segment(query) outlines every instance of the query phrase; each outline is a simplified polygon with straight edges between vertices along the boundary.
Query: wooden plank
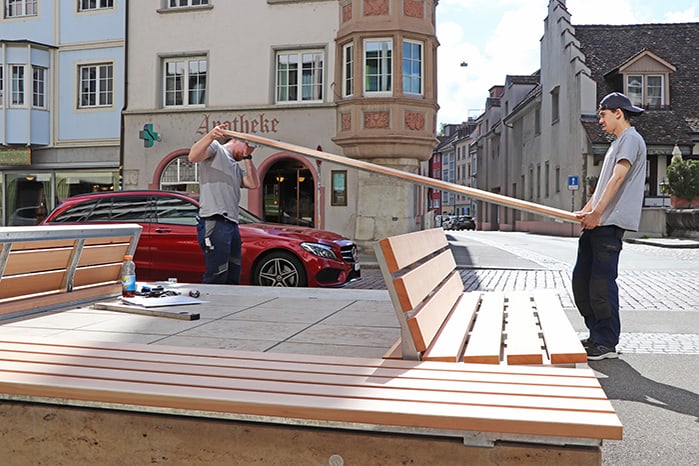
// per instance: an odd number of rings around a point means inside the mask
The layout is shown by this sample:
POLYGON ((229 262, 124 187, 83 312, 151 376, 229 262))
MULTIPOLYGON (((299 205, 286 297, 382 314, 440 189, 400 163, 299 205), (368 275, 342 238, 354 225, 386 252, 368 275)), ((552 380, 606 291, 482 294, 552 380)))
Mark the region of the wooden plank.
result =
POLYGON ((405 313, 417 307, 433 290, 437 289, 444 279, 449 276, 456 267, 453 255, 450 250, 446 250, 441 253, 430 260, 407 272, 394 280, 394 284, 401 307, 405 313))
POLYGON ((362 170, 402 179, 413 183, 451 192, 462 194, 482 200, 541 215, 548 216, 577 224, 581 221, 571 212, 502 195, 470 187, 444 181, 364 161, 324 152, 270 139, 257 135, 242 133, 228 130, 224 130, 225 135, 255 144, 263 145, 351 167, 362 170))
POLYGON ((453 311, 448 317, 443 327, 430 346, 424 353, 422 360, 458 362, 462 359, 463 349, 480 301, 480 293, 463 293, 460 298, 453 311))
POLYGON ((182 320, 197 320, 200 318, 200 314, 182 310, 180 309, 170 309, 158 308, 158 309, 115 303, 98 302, 92 305, 93 309, 106 310, 121 312, 159 317, 164 317, 182 320))
POLYGON ((121 293, 121 283, 114 283, 112 284, 105 284, 95 285, 82 289, 74 290, 69 293, 61 291, 48 292, 34 296, 22 295, 0 300, 0 314, 10 314, 25 311, 33 311, 37 312, 45 310, 55 309, 64 305, 81 303, 95 299, 101 299, 115 296, 121 293))
POLYGON ((430 344, 442 326, 447 317, 457 302, 463 291, 463 284, 459 274, 455 271, 416 312, 415 314, 407 318, 407 324, 415 344, 416 349, 420 352, 424 352, 430 344))
POLYGON ((73 285, 73 289, 105 283, 113 283, 117 282, 121 283, 121 274, 122 262, 101 265, 86 267, 81 267, 75 270, 73 285))
POLYGON ((534 312, 533 304, 528 293, 524 292, 512 292, 507 294, 507 304, 505 330, 505 357, 508 364, 542 364, 544 351, 542 347, 543 343, 539 336, 538 320, 534 312))
POLYGON ((129 248, 129 243, 113 243, 115 244, 86 245, 84 246, 78 262, 78 267, 114 263, 122 263, 124 257, 127 253, 129 248))
POLYGON ((587 356, 577 334, 567 318, 557 295, 553 292, 539 291, 534 291, 533 295, 547 353, 552 364, 564 364, 587 363, 587 356))
MULTIPOLYGON (((3 343, 0 391, 38 397, 51 397, 187 409, 276 416, 282 413, 290 417, 399 425, 414 425, 470 431, 501 432, 593 438, 621 438, 621 426, 606 396, 601 403, 563 397, 501 395, 477 393, 451 393, 461 385, 434 383, 426 389, 415 389, 413 370, 422 374, 424 365, 441 363, 415 363, 397 372, 400 389, 379 377, 374 379, 374 360, 345 358, 353 362, 347 369, 355 371, 367 370, 372 378, 337 375, 336 358, 331 358, 331 364, 315 372, 304 370, 308 363, 280 362, 269 359, 264 364, 280 366, 260 368, 259 361, 248 361, 250 368, 243 370, 230 363, 237 360, 234 352, 213 351, 220 366, 211 368, 200 356, 174 355, 175 361, 164 362, 158 353, 150 363, 136 363, 131 359, 99 358, 91 348, 72 347, 76 354, 36 356, 34 344, 26 344, 32 350, 25 353, 7 352, 8 343, 3 343), (34 364, 21 358, 42 360, 34 364), (281 376, 290 377, 296 381, 282 380, 281 376), (223 361, 219 361, 222 354, 229 356, 223 361), (189 359, 193 364, 181 364, 189 359)), ((493 382, 492 387, 522 389, 521 384, 493 382)), ((120 353, 136 356, 138 346, 126 344, 131 348, 120 353)), ((488 373, 465 371, 468 376, 482 377, 488 373)), ((566 377, 567 385, 586 378, 566 377)), ((471 365, 449 364, 448 367, 467 368, 471 365)), ((315 361, 324 361, 320 356, 314 356, 315 361)), ((462 371, 451 370, 449 376, 462 371)), ((552 368, 551 374, 561 373, 552 368)))
POLYGON ((42 272, 63 269, 67 267, 71 254, 72 248, 68 247, 52 248, 28 249, 17 251, 12 248, 8 257, 7 263, 2 275, 5 277, 12 275, 26 274, 32 272, 42 272))
POLYGON ((331 371, 338 374, 369 376, 383 379, 382 384, 396 378, 409 377, 412 384, 422 380, 437 380, 440 384, 476 382, 492 382, 506 388, 507 384, 513 384, 519 390, 528 385, 537 386, 539 390, 549 386, 558 390, 564 387, 581 387, 597 390, 597 395, 588 392, 580 396, 606 398, 594 372, 589 368, 564 368, 556 367, 461 364, 332 356, 304 354, 302 362, 297 354, 275 353, 161 345, 150 345, 134 343, 118 343, 47 338, 30 342, 23 338, 5 335, 0 337, 0 351, 25 351, 44 354, 60 354, 111 359, 124 359, 130 361, 143 361, 163 363, 179 363, 183 361, 198 367, 239 367, 243 368, 282 367, 294 372, 331 371))
POLYGON ((43 240, 26 241, 18 240, 9 242, 12 246, 12 251, 17 251, 41 249, 66 248, 73 249, 76 239, 41 239, 43 240))
POLYGON ((46 292, 65 291, 61 286, 63 275, 67 272, 64 270, 55 270, 53 271, 41 272, 29 274, 7 276, 3 276, 0 282, 0 299, 12 298, 25 295, 29 296, 46 292))
POLYGON ((482 294, 482 299, 473 328, 470 334, 464 353, 463 361, 473 363, 498 364, 501 362, 503 339, 504 294, 497 292, 488 292, 482 294))
POLYGON ((393 274, 407 267, 441 249, 448 247, 448 242, 442 228, 434 228, 391 237, 380 240, 379 243, 384 255, 386 265, 390 273, 393 274))

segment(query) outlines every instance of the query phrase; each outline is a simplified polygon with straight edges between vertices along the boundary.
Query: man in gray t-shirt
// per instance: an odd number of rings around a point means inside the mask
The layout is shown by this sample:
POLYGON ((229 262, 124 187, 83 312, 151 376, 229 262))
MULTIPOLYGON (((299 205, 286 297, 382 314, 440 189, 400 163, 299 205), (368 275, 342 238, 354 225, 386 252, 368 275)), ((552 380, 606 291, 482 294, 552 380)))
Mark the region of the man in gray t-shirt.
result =
POLYGON ((633 105, 628 97, 620 93, 612 93, 602 99, 599 109, 599 123, 604 131, 612 134, 616 137, 606 153, 596 189, 591 199, 576 215, 580 218, 583 230, 579 240, 577 258, 572 277, 572 285, 575 302, 589 330, 589 337, 582 342, 586 349, 589 361, 618 357, 616 350, 621 328, 619 309, 618 287, 616 281, 623 235, 626 230, 637 231, 639 227, 645 187, 646 163, 647 154, 644 140, 631 124, 629 118, 643 113, 643 109, 633 105))
POLYGON ((218 142, 225 137, 226 124, 215 127, 192 146, 188 157, 189 161, 199 163, 200 197, 200 208, 197 229, 198 241, 204 253, 206 268, 202 283, 227 284, 239 284, 240 280, 242 257, 242 244, 238 223, 241 188, 256 189, 260 183, 256 168, 253 163, 251 154, 254 149, 243 142, 232 139, 222 144, 218 142), (244 168, 240 165, 239 161, 244 161, 244 168))

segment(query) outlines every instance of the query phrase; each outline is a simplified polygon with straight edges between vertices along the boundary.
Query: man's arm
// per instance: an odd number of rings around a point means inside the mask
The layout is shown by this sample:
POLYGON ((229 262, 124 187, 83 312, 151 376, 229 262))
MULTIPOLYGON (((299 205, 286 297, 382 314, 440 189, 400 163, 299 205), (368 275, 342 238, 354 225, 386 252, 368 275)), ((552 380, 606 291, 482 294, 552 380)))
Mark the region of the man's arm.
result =
POLYGON ((260 186, 260 182, 256 167, 254 165, 251 159, 244 159, 246 174, 243 178, 243 187, 250 189, 255 189, 260 186))
POLYGON ((227 128, 226 124, 225 124, 214 127, 211 131, 206 134, 191 147, 188 157, 189 161, 194 163, 199 162, 208 158, 208 148, 213 141, 224 137, 223 130, 227 128))
POLYGON ((582 224, 583 228, 588 229, 594 228, 600 225, 601 216, 619 190, 631 167, 631 163, 627 160, 623 159, 615 164, 612 176, 608 182, 604 187, 602 194, 598 203, 593 207, 591 211, 582 213, 582 224))

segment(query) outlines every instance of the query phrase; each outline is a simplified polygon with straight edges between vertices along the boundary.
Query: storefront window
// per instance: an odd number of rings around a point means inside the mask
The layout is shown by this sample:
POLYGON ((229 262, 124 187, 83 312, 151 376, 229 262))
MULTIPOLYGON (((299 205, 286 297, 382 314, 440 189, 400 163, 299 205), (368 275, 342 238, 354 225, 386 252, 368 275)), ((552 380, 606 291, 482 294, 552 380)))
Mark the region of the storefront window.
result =
POLYGON ((47 193, 50 194, 51 180, 51 173, 13 173, 6 176, 6 205, 5 212, 7 216, 4 223, 9 226, 26 226, 38 224, 46 215, 48 207, 47 204, 47 193))
POLYGON ((160 183, 160 189, 166 190, 177 191, 192 193, 199 193, 199 188, 197 164, 189 161, 186 155, 175 157, 166 167, 162 173, 160 183))

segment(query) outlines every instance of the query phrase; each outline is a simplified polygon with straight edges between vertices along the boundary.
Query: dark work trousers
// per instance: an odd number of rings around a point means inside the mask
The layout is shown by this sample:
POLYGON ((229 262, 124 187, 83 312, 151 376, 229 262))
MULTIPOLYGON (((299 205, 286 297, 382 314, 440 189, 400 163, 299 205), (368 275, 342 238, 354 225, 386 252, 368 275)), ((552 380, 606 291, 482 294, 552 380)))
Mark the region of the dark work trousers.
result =
POLYGON ((580 313, 583 317, 593 343, 611 348, 618 344, 621 327, 619 312, 619 299, 617 282, 619 257, 622 247, 623 229, 612 225, 583 230, 579 239, 577 259, 572 276, 572 285, 575 303, 580 313))
POLYGON ((197 219, 197 238, 200 246, 203 250, 206 268, 202 281, 206 284, 232 284, 236 285, 240 283, 242 255, 242 243, 238 224, 227 219, 219 214, 211 217, 197 219))

